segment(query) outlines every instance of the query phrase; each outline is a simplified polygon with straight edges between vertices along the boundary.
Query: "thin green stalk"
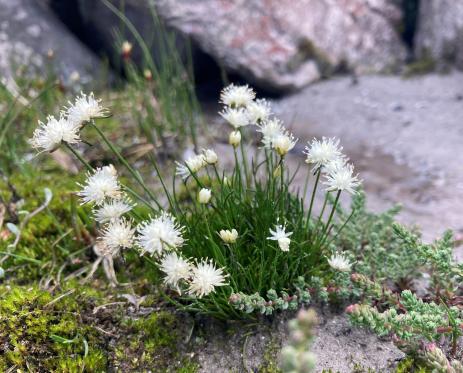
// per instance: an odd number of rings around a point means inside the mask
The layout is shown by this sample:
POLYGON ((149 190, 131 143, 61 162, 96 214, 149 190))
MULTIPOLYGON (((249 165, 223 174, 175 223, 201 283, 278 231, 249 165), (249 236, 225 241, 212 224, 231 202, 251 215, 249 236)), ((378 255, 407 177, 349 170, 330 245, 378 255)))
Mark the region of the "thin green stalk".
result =
POLYGON ((107 138, 104 134, 94 122, 90 123, 105 143, 116 156, 120 162, 121 162, 140 185, 143 189, 154 202, 161 211, 162 207, 154 195, 149 189, 144 182, 137 171, 132 168, 126 160, 115 147, 107 138))
MULTIPOLYGON (((336 234, 329 242, 328 240, 327 246, 329 246, 339 235, 343 230, 348 223, 354 215, 357 210, 355 209, 354 208, 348 217, 336 233, 336 234)), ((326 236, 325 238, 322 242, 321 245, 323 245, 326 240, 326 236)))
POLYGON ((70 150, 79 161, 86 167, 88 171, 93 172, 94 170, 94 169, 80 154, 67 143, 65 142, 63 142, 66 148, 70 150))
POLYGON ((311 172, 310 168, 308 168, 304 184, 303 192, 302 205, 305 205, 305 201, 307 192, 308 186, 309 181, 311 172))
POLYGON ((174 207, 170 194, 164 182, 163 178, 157 165, 157 163, 154 158, 153 155, 150 155, 150 159, 153 166, 154 167, 162 186, 167 198, 170 206, 172 210, 174 207))
POLYGON ((342 191, 338 189, 337 193, 332 209, 327 222, 325 226, 321 236, 323 237, 326 233, 331 222, 333 217, 336 210, 337 205, 342 191))
POLYGON ((240 148, 242 156, 243 163, 245 175, 246 185, 246 187, 249 187, 250 185, 249 181, 248 166, 246 154, 244 148, 244 137, 241 128, 239 129, 240 133, 243 140, 241 141, 240 142, 240 148))
POLYGON ((309 209, 307 215, 306 228, 308 227, 311 216, 312 211, 315 197, 319 181, 321 173, 321 167, 319 167, 316 172, 317 175, 315 181, 314 187, 312 193, 309 209))

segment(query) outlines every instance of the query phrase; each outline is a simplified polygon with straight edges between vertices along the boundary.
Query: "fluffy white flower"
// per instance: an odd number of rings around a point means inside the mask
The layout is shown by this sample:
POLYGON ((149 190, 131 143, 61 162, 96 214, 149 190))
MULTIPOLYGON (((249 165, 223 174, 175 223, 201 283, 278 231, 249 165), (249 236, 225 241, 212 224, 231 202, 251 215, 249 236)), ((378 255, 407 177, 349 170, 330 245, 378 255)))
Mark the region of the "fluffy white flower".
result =
POLYGON ((198 196, 198 202, 202 204, 208 204, 211 199, 212 194, 210 189, 204 188, 203 188, 199 191, 198 196))
POLYGON ((325 175, 328 175, 336 172, 336 171, 345 167, 347 163, 347 159, 344 157, 339 157, 330 161, 325 164, 322 170, 325 175))
POLYGON ((107 197, 108 198, 117 199, 121 197, 121 188, 117 178, 117 172, 113 165, 109 165, 97 169, 93 174, 89 174, 84 185, 80 185, 83 189, 77 193, 82 199, 83 203, 93 202, 98 205, 103 203, 107 197))
POLYGON ((74 103, 69 102, 70 105, 67 111, 68 120, 76 126, 80 126, 92 119, 106 117, 109 115, 109 111, 105 108, 101 106, 101 100, 94 97, 93 92, 88 95, 81 92, 80 96, 77 96, 74 103))
POLYGON ((151 254, 162 254, 163 251, 169 251, 174 250, 182 246, 184 242, 183 233, 183 228, 176 222, 174 217, 167 213, 163 212, 160 216, 148 222, 141 223, 137 229, 140 234, 137 239, 138 245, 142 248, 142 253, 147 252, 151 254))
POLYGON ((195 155, 185 160, 185 164, 183 164, 176 162, 177 167, 176 168, 176 175, 178 175, 185 179, 189 177, 191 173, 196 173, 200 171, 204 167, 207 165, 204 155, 200 154, 201 155, 195 155))
POLYGON ((328 259, 328 261, 329 265, 335 270, 343 272, 347 272, 351 270, 352 265, 348 259, 342 254, 337 253, 333 255, 328 259))
POLYGON ((160 264, 160 269, 166 274, 164 278, 164 282, 169 285, 177 289, 180 294, 179 283, 180 281, 189 279, 191 275, 192 267, 191 263, 187 260, 177 255, 174 251, 166 255, 161 259, 160 264))
POLYGON ((103 230, 101 239, 104 245, 108 248, 112 250, 117 250, 121 248, 129 248, 133 246, 135 229, 132 227, 130 222, 124 219, 118 219, 110 222, 103 230))
POLYGON ((224 104, 233 108, 238 107, 246 107, 254 100, 255 96, 255 92, 247 85, 239 86, 235 86, 234 84, 230 84, 230 85, 224 88, 221 93, 220 98, 220 102, 224 104))
POLYGON ((189 293, 196 296, 200 298, 204 296, 209 294, 214 291, 215 287, 227 285, 225 278, 229 275, 224 275, 222 268, 216 268, 212 261, 203 260, 192 268, 192 277, 189 288, 189 293))
POLYGON ((247 113, 250 124, 259 124, 263 123, 268 120, 269 117, 272 113, 270 105, 265 99, 260 99, 255 101, 248 104, 247 107, 247 113))
POLYGON ((113 199, 106 202, 100 207, 94 211, 95 220, 101 223, 108 222, 119 218, 123 215, 130 211, 134 207, 128 201, 121 199, 113 199))
POLYGON ((306 163, 314 165, 314 169, 327 165, 330 162, 338 158, 343 158, 342 152, 342 148, 339 144, 339 140, 332 138, 327 138, 323 137, 321 141, 314 139, 308 145, 305 149, 306 159, 306 163))
POLYGON ((242 108, 226 108, 226 109, 219 113, 228 123, 236 129, 246 126, 250 124, 247 113, 246 109, 242 108))
POLYGON ((293 149, 298 140, 294 138, 294 137, 291 133, 287 132, 283 133, 285 134, 281 134, 276 137, 274 141, 273 146, 277 153, 281 156, 282 156, 286 155, 289 151, 293 149))
POLYGON ((75 144, 80 142, 79 131, 79 127, 74 125, 74 124, 62 116, 57 119, 53 116, 49 116, 46 123, 39 121, 39 127, 34 131, 33 136, 29 141, 33 148, 44 151, 48 151, 50 152, 57 149, 63 141, 69 144, 75 144))
POLYGON ((238 131, 232 131, 229 136, 229 144, 233 146, 233 147, 237 147, 240 144, 241 140, 241 133, 238 131))
POLYGON ((218 157, 215 151, 211 149, 204 149, 203 152, 203 156, 206 163, 212 165, 217 163, 218 161, 218 157))
POLYGON ((284 134, 285 130, 282 123, 279 119, 274 118, 265 122, 259 126, 258 132, 262 133, 263 137, 262 138, 262 142, 265 148, 272 149, 276 138, 284 134))
POLYGON ((322 182, 327 186, 326 191, 346 191, 352 194, 356 193, 354 188, 359 186, 362 182, 358 179, 358 175, 353 175, 353 165, 348 164, 341 167, 337 167, 332 169, 330 173, 326 177, 326 181, 322 182))
POLYGON ((291 241, 289 237, 294 233, 292 232, 286 232, 285 230, 285 226, 280 225, 276 225, 275 230, 269 229, 271 236, 266 239, 277 241, 279 246, 282 251, 289 251, 289 247, 291 241))
POLYGON ((233 230, 220 230, 219 235, 222 240, 226 243, 235 243, 238 237, 238 233, 236 229, 231 229, 233 230))

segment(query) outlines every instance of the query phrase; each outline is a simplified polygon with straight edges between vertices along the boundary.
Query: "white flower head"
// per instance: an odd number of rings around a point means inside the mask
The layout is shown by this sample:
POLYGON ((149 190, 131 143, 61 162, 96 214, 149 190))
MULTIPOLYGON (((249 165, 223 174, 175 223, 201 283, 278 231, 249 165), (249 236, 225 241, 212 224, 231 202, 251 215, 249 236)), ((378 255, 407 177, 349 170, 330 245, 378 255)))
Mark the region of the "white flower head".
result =
POLYGON ((183 164, 176 162, 177 167, 176 168, 176 175, 180 176, 184 179, 188 178, 192 173, 196 173, 200 171, 204 167, 207 165, 204 154, 198 154, 200 155, 195 155, 185 160, 185 164, 183 164))
POLYGON ((156 254, 159 255, 166 251, 172 251, 182 246, 185 240, 182 235, 184 228, 178 224, 173 216, 165 212, 163 212, 160 216, 147 222, 141 223, 137 229, 140 235, 137 238, 137 243, 141 248, 143 253, 147 252, 152 255, 156 254))
POLYGON ((118 181, 117 172, 113 165, 109 165, 97 169, 93 174, 89 174, 84 185, 81 184, 82 190, 77 193, 81 198, 84 203, 92 202, 98 205, 102 204, 106 198, 118 199, 122 196, 121 187, 118 181))
POLYGON ((359 186, 362 182, 358 179, 358 175, 353 175, 353 171, 354 169, 352 164, 347 164, 342 167, 333 168, 329 174, 327 174, 326 179, 323 183, 327 186, 326 191, 346 191, 352 194, 356 194, 355 188, 359 186))
POLYGON ((101 223, 105 223, 119 218, 130 211, 133 207, 130 201, 122 199, 112 199, 105 202, 99 208, 94 211, 95 220, 101 223))
POLYGON ((201 204, 206 204, 210 202, 212 195, 211 190, 206 188, 203 188, 199 191, 198 196, 198 202, 201 204))
POLYGON ((61 115, 58 120, 53 116, 47 117, 46 123, 39 121, 39 127, 34 131, 33 136, 29 141, 33 148, 44 151, 52 152, 58 148, 63 141, 69 144, 76 144, 80 142, 79 131, 79 127, 78 127, 61 115))
POLYGON ((250 124, 247 113, 246 109, 242 108, 226 108, 226 109, 219 113, 228 123, 236 129, 246 126, 250 124))
POLYGON ((324 166, 322 170, 325 175, 327 175, 332 174, 345 167, 346 167, 347 162, 347 158, 343 157, 339 157, 327 162, 324 166))
POLYGON ((191 263, 187 260, 178 255, 174 252, 170 252, 163 257, 160 262, 160 266, 161 271, 165 273, 164 283, 173 287, 180 293, 179 282, 183 280, 188 280, 191 275, 192 267, 191 263))
POLYGON ((252 88, 248 87, 248 85, 237 86, 233 84, 231 84, 224 88, 221 93, 220 98, 221 103, 232 108, 241 107, 246 107, 253 101, 255 97, 255 93, 252 88))
POLYGON ((236 229, 231 229, 233 230, 220 230, 219 235, 222 240, 226 243, 235 243, 238 237, 238 233, 236 229))
POLYGON ((283 225, 275 225, 275 230, 269 229, 271 236, 266 239, 277 241, 279 246, 281 250, 286 252, 289 251, 289 247, 291 241, 289 237, 294 233, 292 232, 286 232, 285 230, 285 226, 283 225))
POLYGON ((102 257, 113 257, 119 254, 119 250, 118 248, 114 250, 107 247, 104 242, 101 239, 97 241, 96 242, 93 247, 93 250, 96 255, 102 257))
POLYGON ((335 270, 342 272, 347 272, 351 270, 352 265, 348 259, 342 254, 337 253, 333 255, 328 259, 328 261, 329 265, 335 270))
POLYGON ((212 165, 217 163, 218 161, 218 157, 215 151, 211 149, 203 149, 203 154, 204 160, 207 164, 212 165))
POLYGON ((192 277, 190 283, 189 289, 189 293, 200 298, 209 294, 214 291, 215 287, 227 285, 225 278, 229 275, 224 275, 222 268, 216 268, 214 263, 210 260, 203 260, 195 265, 192 270, 192 277))
POLYGON ((344 157, 342 153, 342 148, 339 144, 339 140, 333 138, 329 138, 323 137, 321 141, 314 139, 308 145, 305 149, 306 159, 306 163, 314 165, 314 169, 327 165, 330 162, 336 159, 344 157))
POLYGON ((229 144, 233 146, 233 147, 237 147, 240 144, 241 140, 241 133, 238 131, 232 131, 229 136, 229 144))
POLYGON ((80 126, 89 121, 93 119, 106 117, 109 115, 109 111, 101 105, 101 99, 95 99, 93 92, 88 95, 81 92, 80 96, 77 96, 74 103, 69 102, 70 105, 67 111, 68 120, 76 126, 80 126))
POLYGON ((270 105, 265 99, 259 99, 252 102, 247 105, 247 113, 250 124, 259 124, 263 123, 268 120, 268 119, 272 113, 270 105))
POLYGON ((265 148, 272 149, 276 138, 284 134, 285 132, 284 126, 280 120, 274 117, 273 119, 266 121, 259 126, 258 132, 262 133, 263 137, 262 138, 262 142, 265 148))
POLYGON ((273 146, 276 151, 280 156, 284 156, 290 151, 293 149, 298 140, 294 138, 294 136, 290 133, 286 131, 286 132, 277 136, 274 141, 273 146))
POLYGON ((119 219, 111 221, 108 225, 106 225, 103 230, 101 239, 104 245, 108 248, 114 251, 123 248, 129 248, 133 246, 134 242, 134 237, 135 229, 132 227, 130 222, 124 219, 119 219))

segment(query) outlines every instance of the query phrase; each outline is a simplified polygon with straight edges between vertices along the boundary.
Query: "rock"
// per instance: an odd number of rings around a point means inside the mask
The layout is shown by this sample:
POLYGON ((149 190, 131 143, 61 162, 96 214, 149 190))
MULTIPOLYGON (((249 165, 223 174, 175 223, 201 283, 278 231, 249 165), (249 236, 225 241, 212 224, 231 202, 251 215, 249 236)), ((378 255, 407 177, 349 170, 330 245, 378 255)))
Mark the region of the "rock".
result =
POLYGON ((360 73, 388 71, 405 59, 405 49, 395 29, 395 23, 401 19, 401 12, 393 0, 345 0, 341 1, 327 0, 184 0, 155 0, 159 14, 170 25, 193 38, 201 48, 217 60, 220 65, 230 71, 238 73, 258 86, 277 91, 286 91, 297 90, 327 74, 338 69, 348 69, 360 73))
POLYGON ((432 58, 435 61, 441 64, 455 64, 458 68, 463 68, 463 2, 451 0, 428 0, 420 2, 417 31, 415 39, 415 53, 417 58, 426 59, 432 58))
POLYGON ((99 62, 97 58, 71 34, 65 28, 53 15, 48 9, 45 2, 29 0, 0 0, 0 72, 3 78, 10 78, 15 76, 15 69, 22 66, 26 66, 30 72, 37 71, 44 73, 48 67, 48 63, 52 63, 64 83, 74 83, 77 78, 83 84, 92 80, 98 70, 99 62), (53 59, 49 55, 49 51, 53 51, 53 59))

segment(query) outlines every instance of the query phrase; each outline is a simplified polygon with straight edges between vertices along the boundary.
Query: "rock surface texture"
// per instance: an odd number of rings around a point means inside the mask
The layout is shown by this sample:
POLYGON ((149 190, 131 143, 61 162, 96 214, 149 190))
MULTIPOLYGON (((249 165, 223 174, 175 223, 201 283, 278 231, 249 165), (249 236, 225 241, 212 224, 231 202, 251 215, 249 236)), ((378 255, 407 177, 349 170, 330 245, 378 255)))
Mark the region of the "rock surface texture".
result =
POLYGON ((66 84, 72 77, 76 78, 76 71, 79 75, 82 84, 90 81, 93 75, 97 73, 98 61, 85 46, 80 43, 60 22, 56 20, 44 2, 29 0, 0 0, 0 73, 3 78, 14 76, 15 67, 26 66, 31 70, 45 71, 47 62, 52 62, 55 66, 58 73, 66 84), (52 49, 54 57, 50 60, 46 55, 52 49))
POLYGON ((427 0, 420 2, 420 6, 418 20, 418 27, 415 44, 415 50, 417 57, 426 58, 430 57, 439 62, 455 64, 458 68, 463 68, 463 1, 459 0, 427 0))
MULTIPOLYGON (((463 154, 460 150, 463 139, 461 120, 463 116, 463 73, 455 73, 447 75, 428 75, 414 79, 404 79, 392 76, 370 76, 360 77, 356 85, 348 78, 339 78, 315 84, 298 93, 276 102, 277 115, 284 120, 298 138, 306 140, 314 136, 334 136, 340 139, 346 153, 353 161, 364 182, 371 208, 380 212, 398 202, 404 206, 398 220, 408 224, 417 224, 422 228, 425 241, 430 242, 441 235, 447 229, 453 229, 458 241, 463 235, 462 215, 463 207, 463 154)), ((301 160, 304 144, 301 140, 296 146, 294 156, 301 160)), ((300 171, 294 182, 303 185, 305 174, 300 171)), ((463 247, 458 247, 457 252, 459 260, 463 260, 463 247)))
POLYGON ((189 35, 227 70, 236 72, 261 87, 278 91, 289 91, 298 89, 337 69, 348 68, 359 73, 388 71, 404 60, 405 49, 395 29, 395 23, 401 19, 401 13, 392 0, 246 0, 154 0, 159 13, 171 26, 189 35))

